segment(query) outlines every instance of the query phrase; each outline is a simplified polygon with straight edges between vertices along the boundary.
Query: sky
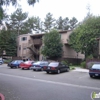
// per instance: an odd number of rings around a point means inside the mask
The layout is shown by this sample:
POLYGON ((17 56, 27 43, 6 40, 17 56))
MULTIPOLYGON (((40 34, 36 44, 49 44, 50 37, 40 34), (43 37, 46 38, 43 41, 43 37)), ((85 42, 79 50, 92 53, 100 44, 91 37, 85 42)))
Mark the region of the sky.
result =
MULTIPOLYGON (((47 16, 45 15, 50 12, 53 16, 53 18, 58 19, 61 15, 62 17, 63 18, 68 17, 70 19, 73 17, 77 18, 78 21, 82 21, 85 17, 86 16, 88 11, 87 8, 90 7, 90 11, 92 14, 98 16, 96 15, 100 15, 100 10, 99 12, 100 6, 100 0, 38 0, 40 1, 33 6, 35 7, 31 6, 28 6, 27 2, 26 1, 28 0, 21 0, 20 3, 24 12, 28 12, 29 14, 29 16, 40 16, 38 17, 42 19, 40 20, 45 20, 43 19, 47 16)), ((11 13, 15 10, 15 8, 11 6, 10 6, 7 12, 10 14, 11 13)))

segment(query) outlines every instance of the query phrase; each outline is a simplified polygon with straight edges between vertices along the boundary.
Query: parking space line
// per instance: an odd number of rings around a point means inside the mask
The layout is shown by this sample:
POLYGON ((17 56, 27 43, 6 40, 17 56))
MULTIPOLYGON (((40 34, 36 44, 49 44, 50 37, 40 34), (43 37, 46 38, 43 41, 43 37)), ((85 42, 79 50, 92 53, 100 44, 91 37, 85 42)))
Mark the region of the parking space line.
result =
POLYGON ((78 88, 90 89, 95 90, 99 90, 100 92, 100 88, 96 87, 85 86, 72 84, 60 82, 51 81, 39 79, 32 78, 21 76, 12 75, 8 74, 0 73, 0 75, 7 76, 7 77, 11 77, 23 79, 34 81, 42 82, 54 84, 58 85, 67 86, 78 88))

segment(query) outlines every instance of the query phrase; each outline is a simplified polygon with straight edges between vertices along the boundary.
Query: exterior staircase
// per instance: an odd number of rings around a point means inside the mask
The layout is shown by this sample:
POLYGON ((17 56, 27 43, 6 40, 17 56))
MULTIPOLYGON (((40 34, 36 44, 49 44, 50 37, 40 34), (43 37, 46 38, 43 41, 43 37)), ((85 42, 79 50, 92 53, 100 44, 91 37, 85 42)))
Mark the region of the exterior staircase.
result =
POLYGON ((34 44, 28 44, 30 45, 26 48, 29 48, 31 50, 32 54, 37 55, 39 55, 39 51, 34 47, 34 44))

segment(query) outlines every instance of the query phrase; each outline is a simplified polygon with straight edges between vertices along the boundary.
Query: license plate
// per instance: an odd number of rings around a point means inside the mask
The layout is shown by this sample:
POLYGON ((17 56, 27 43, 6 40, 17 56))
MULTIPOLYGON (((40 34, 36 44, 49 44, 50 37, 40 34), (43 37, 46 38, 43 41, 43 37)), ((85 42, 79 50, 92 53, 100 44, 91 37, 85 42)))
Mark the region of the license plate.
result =
POLYGON ((95 76, 98 76, 98 74, 95 74, 95 76))

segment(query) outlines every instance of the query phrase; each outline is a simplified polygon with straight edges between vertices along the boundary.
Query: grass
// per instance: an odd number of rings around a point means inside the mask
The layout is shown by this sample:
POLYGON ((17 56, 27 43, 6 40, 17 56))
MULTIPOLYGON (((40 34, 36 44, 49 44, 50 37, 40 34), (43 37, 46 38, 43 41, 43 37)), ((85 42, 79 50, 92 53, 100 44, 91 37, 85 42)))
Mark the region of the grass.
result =
POLYGON ((76 67, 80 67, 80 65, 72 65, 71 67, 70 65, 70 70, 74 70, 76 67))
POLYGON ((70 70, 74 70, 75 68, 75 66, 70 66, 70 70))

